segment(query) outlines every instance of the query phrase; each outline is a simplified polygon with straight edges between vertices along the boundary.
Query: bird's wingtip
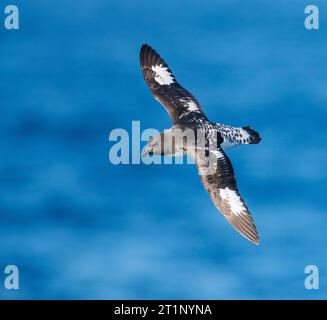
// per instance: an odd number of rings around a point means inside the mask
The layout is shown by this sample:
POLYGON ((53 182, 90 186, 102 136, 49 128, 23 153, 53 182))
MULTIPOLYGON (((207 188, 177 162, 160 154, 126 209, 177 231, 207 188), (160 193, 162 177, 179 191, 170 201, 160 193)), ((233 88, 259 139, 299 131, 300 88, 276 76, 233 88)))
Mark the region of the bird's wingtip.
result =
POLYGON ((141 47, 141 50, 148 49, 146 48, 151 49, 153 50, 151 46, 149 44, 145 43, 143 43, 141 47))
POLYGON ((261 245, 260 244, 260 240, 259 237, 255 239, 247 239, 257 246, 261 245))

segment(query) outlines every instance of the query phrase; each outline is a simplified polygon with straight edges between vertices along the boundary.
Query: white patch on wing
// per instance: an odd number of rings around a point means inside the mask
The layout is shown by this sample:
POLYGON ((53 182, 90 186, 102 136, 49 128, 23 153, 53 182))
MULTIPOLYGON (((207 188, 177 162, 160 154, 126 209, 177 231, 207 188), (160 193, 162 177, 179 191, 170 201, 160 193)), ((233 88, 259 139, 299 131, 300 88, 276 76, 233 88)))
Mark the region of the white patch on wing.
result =
POLYGON ((197 104, 193 101, 189 99, 185 98, 187 99, 179 99, 179 101, 183 103, 183 105, 186 109, 184 113, 179 117, 183 117, 186 114, 188 114, 192 112, 199 112, 199 108, 197 104))
POLYGON ((187 103, 187 107, 189 112, 198 111, 199 109, 196 103, 192 101, 190 101, 187 103))
POLYGON ((174 83, 174 79, 171 73, 169 72, 167 67, 163 67, 162 65, 155 65, 157 66, 152 66, 152 70, 156 73, 155 80, 157 82, 161 85, 169 85, 173 83, 174 83))
POLYGON ((233 214, 237 215, 241 215, 241 214, 246 212, 246 209, 243 203, 240 198, 240 197, 235 191, 230 189, 226 187, 227 188, 221 189, 219 189, 220 195, 220 197, 228 203, 233 214))

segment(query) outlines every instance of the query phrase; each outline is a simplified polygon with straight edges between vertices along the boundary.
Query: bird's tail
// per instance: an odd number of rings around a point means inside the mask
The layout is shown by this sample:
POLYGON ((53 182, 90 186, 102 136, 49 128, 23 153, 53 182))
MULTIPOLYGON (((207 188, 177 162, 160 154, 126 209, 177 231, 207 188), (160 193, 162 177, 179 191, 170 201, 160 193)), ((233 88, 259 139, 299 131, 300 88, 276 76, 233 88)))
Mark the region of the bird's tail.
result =
POLYGON ((261 138, 258 132, 254 130, 249 126, 245 126, 247 127, 242 127, 242 129, 243 129, 248 133, 250 137, 250 142, 248 143, 253 144, 258 144, 261 140, 261 138))

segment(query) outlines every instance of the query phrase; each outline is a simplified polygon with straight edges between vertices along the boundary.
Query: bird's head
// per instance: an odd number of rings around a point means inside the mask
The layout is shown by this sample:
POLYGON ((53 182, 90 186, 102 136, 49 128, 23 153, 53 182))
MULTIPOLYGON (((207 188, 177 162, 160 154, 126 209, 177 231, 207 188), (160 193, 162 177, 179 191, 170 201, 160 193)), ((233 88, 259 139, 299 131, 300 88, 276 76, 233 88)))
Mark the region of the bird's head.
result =
POLYGON ((163 142, 161 138, 161 133, 150 138, 146 146, 143 148, 142 153, 142 158, 148 155, 151 156, 157 154, 161 155, 163 152, 162 153, 163 148, 162 144, 163 142))

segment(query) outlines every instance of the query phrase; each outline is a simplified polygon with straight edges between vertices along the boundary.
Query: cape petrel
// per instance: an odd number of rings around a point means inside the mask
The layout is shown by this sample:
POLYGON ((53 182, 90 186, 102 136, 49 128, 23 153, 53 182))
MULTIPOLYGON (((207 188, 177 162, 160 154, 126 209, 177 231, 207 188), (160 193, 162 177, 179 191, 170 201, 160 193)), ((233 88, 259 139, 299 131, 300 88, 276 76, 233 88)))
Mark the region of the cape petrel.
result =
POLYGON ((261 140, 259 134, 250 127, 234 127, 212 122, 208 120, 196 98, 179 84, 168 66, 158 53, 148 45, 144 44, 141 49, 140 60, 142 71, 146 82, 154 96, 164 107, 168 112, 173 123, 173 127, 151 138, 143 150, 142 157, 150 154, 171 155, 186 154, 192 157, 198 169, 201 180, 213 203, 236 230, 247 239, 254 243, 259 245, 259 237, 253 220, 247 206, 239 193, 233 168, 230 160, 225 153, 225 149, 242 144, 258 144, 261 140), (193 144, 186 145, 185 139, 176 139, 177 130, 184 132, 188 130, 196 132, 195 137, 202 136, 203 144, 199 143, 199 139, 193 144), (214 171, 208 171, 208 165, 207 156, 212 159, 214 171), (162 143, 173 139, 173 143, 162 143))

